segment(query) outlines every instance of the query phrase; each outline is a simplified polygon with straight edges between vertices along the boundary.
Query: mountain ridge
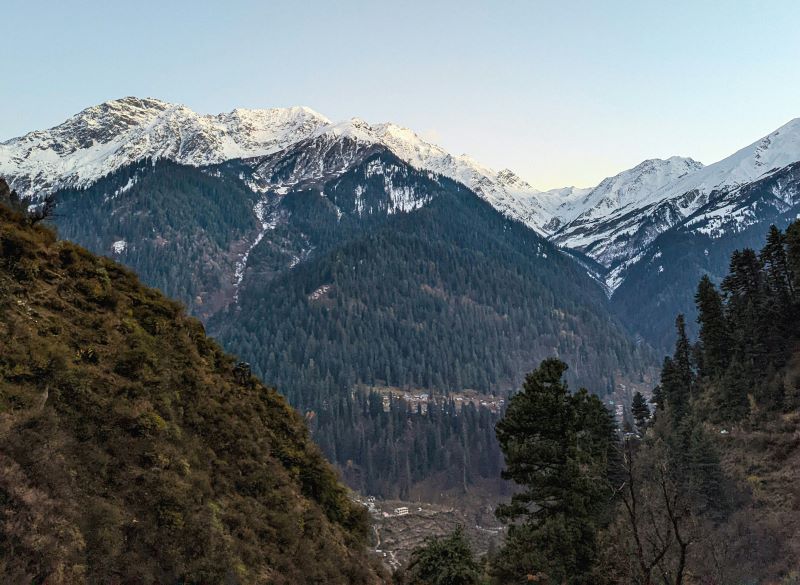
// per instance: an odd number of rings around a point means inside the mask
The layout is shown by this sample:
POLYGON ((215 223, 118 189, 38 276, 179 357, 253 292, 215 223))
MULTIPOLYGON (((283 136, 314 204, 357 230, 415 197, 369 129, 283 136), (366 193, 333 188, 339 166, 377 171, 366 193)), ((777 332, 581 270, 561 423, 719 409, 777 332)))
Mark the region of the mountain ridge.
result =
POLYGON ((409 129, 393 123, 371 124, 358 117, 336 123, 307 107, 259 110, 236 109, 226 114, 197 114, 184 106, 150 98, 127 97, 87 108, 60 125, 0 143, 0 171, 21 194, 43 193, 63 187, 84 188, 116 169, 140 160, 166 158, 182 164, 204 167, 240 159, 247 164, 242 168, 248 186, 256 192, 279 191, 302 181, 316 181, 343 173, 376 148, 385 147, 410 166, 445 176, 465 185, 505 215, 519 221, 561 247, 576 250, 603 266, 606 272, 596 276, 611 296, 625 279, 629 269, 639 261, 643 250, 660 234, 681 223, 708 202, 712 192, 743 185, 800 159, 800 117, 793 120, 721 161, 706 166, 688 157, 649 159, 590 188, 568 187, 541 191, 508 169, 496 171, 465 155, 453 155, 409 129), (305 150, 303 165, 295 163, 291 173, 270 167, 276 154, 305 150))

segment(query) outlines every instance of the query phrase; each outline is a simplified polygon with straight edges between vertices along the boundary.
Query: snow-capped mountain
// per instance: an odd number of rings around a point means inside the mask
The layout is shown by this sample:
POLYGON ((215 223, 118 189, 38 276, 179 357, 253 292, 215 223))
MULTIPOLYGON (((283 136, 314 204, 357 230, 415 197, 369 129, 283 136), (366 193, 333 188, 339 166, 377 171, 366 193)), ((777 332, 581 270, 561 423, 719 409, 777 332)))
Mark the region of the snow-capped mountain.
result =
MULTIPOLYGON (((553 238, 559 245, 582 251, 609 269, 606 284, 612 292, 624 279, 626 271, 639 260, 642 252, 658 235, 686 220, 701 208, 719 206, 718 217, 724 216, 730 230, 730 214, 736 207, 738 188, 764 178, 800 159, 800 119, 795 119, 763 138, 720 161, 705 167, 695 160, 676 157, 662 161, 647 161, 630 170, 604 181, 581 202, 589 207, 557 231, 553 238)), ((743 211, 738 215, 744 220, 749 214, 743 211)))
POLYGON ((759 140, 738 151, 732 155, 697 172, 686 176, 652 193, 649 198, 650 202, 660 201, 696 191, 701 197, 714 191, 737 186, 752 182, 767 175, 772 172, 800 160, 800 118, 796 118, 759 140))
POLYGON ((545 226, 551 221, 557 206, 570 198, 566 196, 558 200, 548 192, 538 191, 508 169, 496 171, 481 164, 467 155, 453 155, 436 145, 429 143, 411 130, 392 123, 370 124, 358 117, 343 122, 322 126, 308 137, 294 144, 283 152, 247 161, 255 170, 252 186, 257 190, 282 190, 304 182, 318 182, 342 173, 379 147, 386 148, 404 162, 415 168, 446 176, 465 185, 505 214, 519 220, 544 236, 549 232, 545 226))
MULTIPOLYGON (((462 183, 507 216, 518 220, 560 246, 584 253, 608 271, 603 280, 612 293, 655 238, 694 215, 701 207, 712 218, 702 225, 714 230, 710 204, 719 203, 715 216, 726 219, 726 230, 734 229, 727 214, 737 207, 737 189, 800 160, 800 119, 793 120, 776 131, 727 158, 706 167, 691 158, 652 159, 604 180, 594 188, 566 188, 540 191, 508 169, 494 170, 465 155, 454 155, 429 142, 411 130, 392 123, 371 124, 357 117, 337 123, 306 107, 258 110, 236 109, 229 113, 213 115, 198 114, 186 107, 157 100, 129 97, 88 108, 60 125, 0 143, 0 172, 21 194, 39 194, 65 187, 84 187, 125 166, 147 158, 171 160, 186 165, 204 167, 236 160, 242 171, 240 175, 254 191, 279 194, 307 182, 320 184, 343 174, 379 149, 387 149, 402 161, 419 170, 439 174, 462 183)), ((753 214, 740 209, 736 217, 747 218, 753 214)))
MULTIPOLYGON (((635 167, 605 179, 565 211, 571 215, 564 224, 554 235, 554 241, 563 246, 580 250, 607 267, 611 266, 620 258, 625 258, 635 249, 630 240, 648 218, 641 217, 639 212, 652 212, 651 194, 702 169, 702 164, 690 158, 672 157, 668 159, 652 159, 644 161, 635 167)), ((659 233, 681 214, 668 214, 652 225, 648 232, 659 233)), ((648 216, 651 221, 657 214, 648 216)))
POLYGON ((371 125, 357 118, 334 124, 317 112, 305 107, 259 110, 237 109, 227 114, 201 115, 184 106, 147 98, 128 97, 89 108, 50 130, 36 131, 0 144, 0 172, 16 190, 25 195, 39 194, 65 187, 84 187, 122 167, 145 158, 164 158, 188 165, 203 166, 240 158, 262 158, 294 147, 314 145, 318 153, 326 152, 327 162, 315 159, 309 152, 302 175, 329 173, 338 165, 341 172, 352 160, 355 151, 362 153, 370 146, 383 145, 404 161, 419 169, 436 172, 465 184, 504 213, 525 223, 539 233, 546 234, 564 204, 581 195, 581 190, 538 191, 509 170, 495 171, 464 155, 452 155, 437 145, 431 144, 409 129, 390 123, 371 125))
POLYGON ((257 110, 237 109, 225 114, 201 115, 184 106, 151 99, 127 98, 107 102, 84 110, 63 123, 49 130, 37 131, 0 143, 0 175, 5 177, 11 186, 23 194, 37 194, 65 187, 84 187, 121 167, 146 158, 167 158, 183 164, 198 166, 212 164, 235 158, 263 155, 281 150, 313 133, 316 129, 329 123, 328 119, 308 108, 303 107, 257 110))

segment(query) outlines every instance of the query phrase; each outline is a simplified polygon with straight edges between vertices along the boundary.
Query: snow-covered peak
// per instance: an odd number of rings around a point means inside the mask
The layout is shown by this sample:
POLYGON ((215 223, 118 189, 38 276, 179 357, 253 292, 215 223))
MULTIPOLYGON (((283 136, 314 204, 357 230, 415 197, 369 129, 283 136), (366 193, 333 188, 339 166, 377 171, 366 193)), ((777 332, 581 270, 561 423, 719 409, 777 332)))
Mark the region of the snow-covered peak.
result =
POLYGON ((660 189, 703 168, 703 164, 690 158, 674 156, 667 159, 649 159, 612 177, 608 177, 572 206, 571 212, 578 221, 586 221, 594 218, 606 216, 611 212, 631 206, 639 205, 649 200, 660 189))
POLYGON ((320 127, 329 124, 328 119, 308 108, 303 107, 257 110, 236 109, 229 113, 213 115, 201 115, 184 106, 149 98, 125 97, 88 108, 54 128, 34 132, 0 143, 0 171, 19 192, 26 194, 37 194, 67 186, 84 186, 123 166, 144 158, 167 158, 184 164, 199 165, 211 164, 234 158, 258 156, 278 151, 308 136, 320 127))
POLYGON ((738 204, 735 200, 742 186, 763 178, 800 160, 800 119, 794 119, 770 134, 720 161, 704 167, 695 161, 676 157, 665 160, 646 161, 635 168, 605 180, 572 209, 579 212, 571 221, 559 228, 554 238, 559 245, 583 251, 602 264, 612 269, 607 283, 612 291, 622 280, 626 271, 637 261, 642 250, 661 233, 680 223, 704 206, 715 204, 722 200, 724 209, 735 209, 738 204))
POLYGON ((403 161, 418 169, 431 171, 445 176, 464 184, 506 215, 523 222, 540 233, 547 233, 544 227, 550 219, 552 213, 543 206, 538 196, 541 192, 507 169, 498 172, 480 163, 468 155, 452 155, 441 147, 429 142, 410 129, 392 123, 370 124, 358 117, 346 121, 317 128, 309 142, 322 138, 332 141, 344 138, 363 145, 380 145, 387 148, 403 161))
POLYGON ((784 167, 800 160, 800 118, 795 118, 768 135, 738 151, 732 155, 699 171, 672 183, 653 193, 649 200, 658 201, 683 195, 691 191, 697 191, 698 195, 706 195, 715 190, 731 187, 751 182, 773 171, 784 167))

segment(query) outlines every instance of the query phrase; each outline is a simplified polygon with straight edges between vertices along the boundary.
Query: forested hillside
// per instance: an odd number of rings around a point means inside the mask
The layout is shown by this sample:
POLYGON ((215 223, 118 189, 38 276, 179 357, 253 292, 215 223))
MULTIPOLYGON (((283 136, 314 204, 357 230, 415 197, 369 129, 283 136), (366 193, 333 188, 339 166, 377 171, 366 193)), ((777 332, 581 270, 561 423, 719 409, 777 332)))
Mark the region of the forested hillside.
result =
POLYGON ((655 581, 663 576, 669 584, 693 581, 721 583, 795 583, 800 550, 797 482, 800 457, 800 371, 798 367, 800 334, 800 223, 792 223, 784 233, 772 225, 760 253, 748 248, 732 253, 728 272, 718 289, 706 276, 701 279, 696 294, 699 334, 696 344, 689 341, 682 316, 677 320, 677 341, 673 357, 665 359, 660 386, 654 391, 655 414, 652 420, 640 406, 637 425, 642 440, 627 440, 623 452, 619 492, 620 511, 608 534, 606 559, 620 583, 655 581))
MULTIPOLYGON (((372 583, 377 579, 365 556, 366 517, 362 507, 353 503, 311 438, 301 418, 276 391, 263 385, 248 369, 206 337, 202 324, 154 289, 145 288, 128 269, 55 237, 54 231, 35 223, 38 218, 0 204, 0 582, 76 584, 87 583, 372 583)), ((12 202, 6 188, 0 198, 12 202)))
POLYGON ((258 221, 252 210, 256 196, 236 178, 211 175, 164 160, 156 161, 144 160, 105 177, 86 189, 60 191, 57 196, 58 212, 56 219, 60 237, 82 244, 96 253, 113 257, 134 269, 146 283, 183 302, 193 314, 207 319, 232 297, 237 256, 246 244, 245 239, 257 229, 258 221))
POLYGON ((571 362, 570 381, 590 385, 602 394, 613 391, 618 383, 645 384, 654 362, 646 347, 637 346, 612 315, 602 290, 575 262, 521 223, 508 219, 461 184, 429 172, 414 169, 383 148, 352 146, 354 159, 344 172, 331 160, 331 173, 260 194, 251 191, 257 168, 261 181, 280 182, 304 172, 307 152, 301 149, 254 161, 234 161, 200 170, 160 160, 125 167, 87 189, 57 193, 59 234, 133 266, 145 282, 160 287, 184 301, 194 314, 203 317, 222 345, 251 364, 255 373, 278 388, 303 412, 326 454, 340 466, 353 487, 388 496, 407 495, 412 485, 435 475, 441 486, 462 487, 479 478, 496 477, 500 453, 490 429, 497 417, 476 403, 474 415, 459 419, 460 406, 446 398, 449 392, 468 389, 505 396, 540 359, 556 354, 571 362), (367 394, 374 387, 438 397, 429 414, 398 400, 392 403, 392 414, 373 406, 383 398, 367 394), (419 444, 430 445, 419 455, 419 444))
POLYGON ((382 183, 362 187, 364 178, 375 180, 375 169, 400 165, 392 155, 378 153, 325 187, 323 195, 313 189, 286 194, 281 204, 292 210, 285 226, 269 232, 252 252, 237 304, 209 320, 209 328, 227 347, 245 357, 259 374, 276 383, 293 403, 312 413, 310 424, 328 456, 369 480, 352 484, 371 493, 404 497, 413 483, 444 471, 443 487, 467 486, 473 479, 497 477, 500 456, 490 429, 496 417, 488 412, 471 414, 465 421, 486 421, 475 427, 460 420, 454 403, 427 415, 413 411, 390 415, 377 407, 378 397, 359 396, 348 389, 381 386, 445 396, 450 392, 468 389, 505 396, 542 357, 555 354, 567 357, 576 364, 570 380, 594 380, 599 393, 611 392, 618 381, 641 382, 648 368, 649 353, 636 347, 608 312, 604 293, 574 262, 523 225, 504 217, 460 184, 403 167, 392 175, 392 188, 426 199, 409 213, 381 214, 388 204, 382 183), (271 268, 289 235, 310 234, 307 246, 313 250, 307 260, 277 276, 271 268))
POLYGON ((498 507, 496 515, 510 525, 503 547, 488 556, 481 571, 460 532, 447 539, 432 540, 412 554, 410 566, 400 576, 412 583, 443 581, 446 575, 461 574, 463 583, 477 585, 484 578, 498 584, 537 582, 571 585, 796 584, 800 578, 800 491, 800 293, 800 222, 794 222, 783 232, 772 225, 760 253, 748 248, 734 252, 720 288, 703 276, 696 290, 699 337, 692 343, 682 314, 675 319, 675 351, 664 360, 660 380, 649 402, 639 393, 634 394, 624 432, 614 432, 611 416, 600 401, 582 389, 571 393, 563 379, 568 365, 557 359, 545 360, 527 377, 496 429, 505 460, 504 476, 518 485, 512 498, 498 507))
POLYGON ((604 538, 606 569, 614 573, 616 583, 642 582, 777 583, 796 583, 800 550, 800 521, 798 491, 800 452, 800 276, 800 223, 794 222, 783 232, 772 225, 760 252, 745 248, 732 253, 728 271, 718 288, 705 276, 696 290, 698 337, 695 344, 688 339, 683 317, 677 320, 677 341, 673 356, 665 360, 659 385, 654 392, 655 413, 652 419, 640 399, 635 413, 640 439, 627 439, 621 455, 621 473, 614 483, 618 487, 619 513, 604 538))

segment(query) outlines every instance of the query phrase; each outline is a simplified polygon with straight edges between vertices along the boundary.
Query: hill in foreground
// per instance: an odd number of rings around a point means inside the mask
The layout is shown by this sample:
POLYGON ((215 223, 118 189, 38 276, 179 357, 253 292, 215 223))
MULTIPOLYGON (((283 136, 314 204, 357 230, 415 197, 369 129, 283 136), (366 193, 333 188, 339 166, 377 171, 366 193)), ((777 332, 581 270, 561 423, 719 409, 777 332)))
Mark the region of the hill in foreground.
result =
POLYGON ((265 387, 242 365, 206 337, 202 325, 157 291, 144 287, 130 271, 68 242, 57 241, 53 232, 0 205, 0 573, 4 582, 65 583, 370 583, 378 579, 364 557, 365 513, 350 498, 310 438, 301 419, 275 390, 265 387))

